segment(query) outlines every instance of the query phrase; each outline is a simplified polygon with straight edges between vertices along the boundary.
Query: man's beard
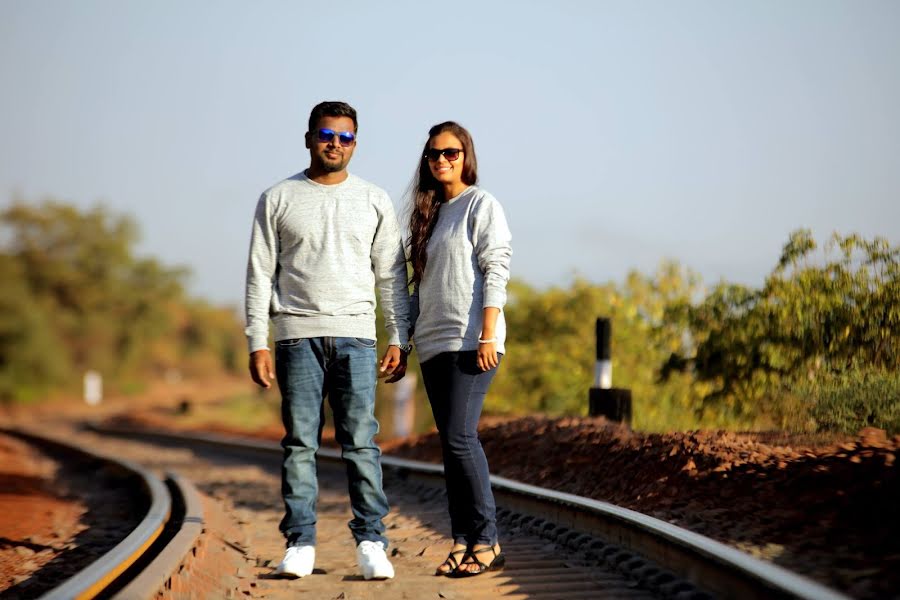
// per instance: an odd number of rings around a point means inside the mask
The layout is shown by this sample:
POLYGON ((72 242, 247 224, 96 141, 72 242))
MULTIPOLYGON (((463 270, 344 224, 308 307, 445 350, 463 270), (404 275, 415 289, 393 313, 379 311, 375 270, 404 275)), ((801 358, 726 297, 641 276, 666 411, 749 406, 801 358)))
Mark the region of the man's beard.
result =
POLYGON ((323 170, 330 173, 333 172, 337 172, 343 170, 346 165, 344 157, 339 158, 341 159, 332 160, 322 157, 321 163, 323 170))

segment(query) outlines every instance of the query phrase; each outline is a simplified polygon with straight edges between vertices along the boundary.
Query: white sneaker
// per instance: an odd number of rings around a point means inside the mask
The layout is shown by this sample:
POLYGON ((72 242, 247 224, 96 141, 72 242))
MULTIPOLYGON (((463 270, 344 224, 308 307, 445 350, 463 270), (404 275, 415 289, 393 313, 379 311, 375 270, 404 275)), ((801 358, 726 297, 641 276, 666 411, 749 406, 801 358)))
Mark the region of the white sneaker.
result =
POLYGON ((366 580, 375 579, 389 579, 394 577, 394 570, 392 565, 386 555, 383 543, 379 541, 362 541, 357 547, 357 555, 358 563, 363 572, 363 575, 366 580))
POLYGON ((312 574, 315 558, 315 546, 308 545, 288 547, 282 561, 275 570, 274 574, 283 576, 300 578, 312 574))

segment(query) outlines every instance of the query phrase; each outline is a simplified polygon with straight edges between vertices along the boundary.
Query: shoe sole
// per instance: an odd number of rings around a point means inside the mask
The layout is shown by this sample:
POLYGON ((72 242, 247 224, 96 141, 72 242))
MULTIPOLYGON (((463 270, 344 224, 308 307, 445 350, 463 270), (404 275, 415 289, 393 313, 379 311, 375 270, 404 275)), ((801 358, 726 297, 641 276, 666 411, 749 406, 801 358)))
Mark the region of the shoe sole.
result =
POLYGON ((374 574, 367 576, 364 573, 364 580, 383 580, 392 579, 394 576, 394 574, 386 575, 378 574, 374 574))
POLYGON ((274 576, 284 578, 296 579, 304 577, 311 574, 313 570, 311 569, 307 572, 290 571, 290 570, 276 568, 276 569, 273 573, 274 576))
POLYGON ((272 574, 280 578, 297 579, 302 578, 306 576, 312 574, 310 573, 301 574, 287 571, 276 572, 272 574))

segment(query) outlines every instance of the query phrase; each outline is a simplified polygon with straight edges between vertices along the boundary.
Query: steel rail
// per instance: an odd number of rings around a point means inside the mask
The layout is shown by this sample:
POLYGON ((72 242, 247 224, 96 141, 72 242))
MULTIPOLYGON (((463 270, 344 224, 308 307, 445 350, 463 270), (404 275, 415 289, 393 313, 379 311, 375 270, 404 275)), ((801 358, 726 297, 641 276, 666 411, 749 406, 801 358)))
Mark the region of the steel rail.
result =
POLYGON ((166 473, 166 483, 173 494, 173 503, 178 506, 178 515, 167 523, 166 527, 174 533, 172 537, 146 567, 129 582, 112 596, 116 600, 128 600, 153 597, 158 591, 164 591, 166 585, 196 545, 204 527, 204 513, 203 506, 199 493, 193 483, 175 473, 166 473))
POLYGON ((137 476, 145 493, 150 499, 150 507, 140 523, 120 542, 84 569, 41 596, 41 600, 79 600, 93 598, 107 588, 111 583, 140 558, 161 534, 170 514, 172 503, 168 490, 162 481, 145 468, 133 462, 72 446, 61 440, 45 434, 40 434, 20 428, 5 430, 6 432, 39 445, 50 446, 109 464, 127 474, 137 476))
MULTIPOLYGON (((631 549, 704 589, 727 598, 786 598, 806 600, 850 600, 849 596, 806 577, 752 556, 712 539, 650 516, 605 502, 547 489, 492 475, 491 483, 499 504, 515 510, 579 532, 594 534, 631 549)), ((201 444, 216 447, 230 447, 268 454, 280 454, 282 449, 279 443, 215 434, 183 434, 116 426, 112 427, 91 425, 99 433, 136 435, 160 439, 201 444)), ((443 482, 443 468, 439 465, 382 455, 382 467, 396 471, 403 476, 443 482)), ((340 451, 332 448, 319 448, 317 457, 331 462, 340 461, 340 451)))
POLYGON ((495 496, 506 498, 506 505, 527 513, 537 512, 531 507, 536 500, 558 506, 550 520, 560 525, 594 534, 631 549, 662 565, 702 588, 727 598, 793 598, 807 600, 851 600, 848 596, 801 575, 755 557, 707 537, 639 512, 608 503, 571 494, 549 490, 497 476, 491 476, 495 496))

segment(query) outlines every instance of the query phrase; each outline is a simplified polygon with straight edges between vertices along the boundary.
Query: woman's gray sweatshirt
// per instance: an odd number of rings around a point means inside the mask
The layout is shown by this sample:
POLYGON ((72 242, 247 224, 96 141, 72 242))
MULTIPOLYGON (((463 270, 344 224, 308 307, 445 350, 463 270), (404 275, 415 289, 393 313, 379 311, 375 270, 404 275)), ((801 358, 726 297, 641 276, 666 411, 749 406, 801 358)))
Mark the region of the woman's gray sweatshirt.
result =
POLYGON ((421 363, 442 352, 476 350, 482 329, 483 311, 485 307, 501 308, 496 325, 497 351, 505 354, 506 325, 502 308, 505 304, 511 254, 511 234, 501 205, 491 194, 476 186, 471 186, 462 193, 441 205, 435 226, 427 245, 427 261, 423 276, 411 298, 410 322, 414 324, 414 343, 421 363))

